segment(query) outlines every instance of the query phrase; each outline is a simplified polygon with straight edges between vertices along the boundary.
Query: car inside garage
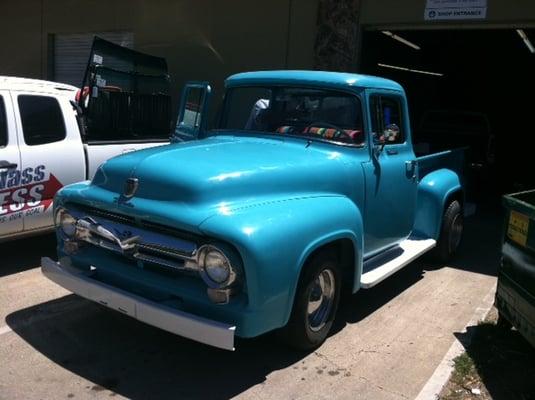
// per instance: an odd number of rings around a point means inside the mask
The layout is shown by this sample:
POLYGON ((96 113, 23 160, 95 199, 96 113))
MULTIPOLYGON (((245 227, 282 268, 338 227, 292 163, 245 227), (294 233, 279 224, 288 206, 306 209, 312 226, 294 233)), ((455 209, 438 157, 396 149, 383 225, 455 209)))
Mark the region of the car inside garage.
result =
POLYGON ((535 68, 535 29, 518 26, 504 28, 449 28, 403 29, 391 30, 386 27, 364 29, 362 40, 360 72, 391 78, 402 84, 407 92, 416 147, 435 146, 435 151, 450 147, 469 146, 469 154, 470 174, 479 175, 477 186, 471 190, 481 198, 535 187, 535 177, 531 172, 531 135, 535 134, 535 124, 532 120, 535 88, 534 72, 535 68))

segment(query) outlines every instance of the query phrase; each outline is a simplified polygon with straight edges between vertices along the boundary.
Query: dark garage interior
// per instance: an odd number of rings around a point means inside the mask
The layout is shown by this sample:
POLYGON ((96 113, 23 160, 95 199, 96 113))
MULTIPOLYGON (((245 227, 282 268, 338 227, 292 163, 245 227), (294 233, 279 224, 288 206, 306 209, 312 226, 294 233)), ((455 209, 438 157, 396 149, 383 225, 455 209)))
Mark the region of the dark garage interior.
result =
POLYGON ((402 84, 407 92, 415 143, 436 140, 437 144, 433 150, 467 145, 471 149, 467 157, 480 178, 472 186, 472 192, 478 195, 479 201, 499 194, 535 188, 535 176, 532 172, 532 137, 535 133, 535 114, 533 97, 535 93, 535 55, 530 48, 530 38, 535 44, 535 29, 511 28, 507 29, 371 31, 365 31, 363 36, 361 72, 391 78, 402 84))

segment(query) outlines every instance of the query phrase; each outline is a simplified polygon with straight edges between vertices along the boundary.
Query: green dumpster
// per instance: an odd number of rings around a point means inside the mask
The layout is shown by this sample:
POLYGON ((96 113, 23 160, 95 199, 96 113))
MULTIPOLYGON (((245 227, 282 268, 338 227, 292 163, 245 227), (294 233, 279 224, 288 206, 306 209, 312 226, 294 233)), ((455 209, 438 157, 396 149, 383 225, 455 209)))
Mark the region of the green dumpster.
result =
POLYGON ((495 303, 499 313, 501 322, 510 323, 535 347, 535 190, 518 193, 503 196, 503 203, 506 209, 505 218, 504 235, 502 249, 502 261, 498 273, 498 283, 495 303))

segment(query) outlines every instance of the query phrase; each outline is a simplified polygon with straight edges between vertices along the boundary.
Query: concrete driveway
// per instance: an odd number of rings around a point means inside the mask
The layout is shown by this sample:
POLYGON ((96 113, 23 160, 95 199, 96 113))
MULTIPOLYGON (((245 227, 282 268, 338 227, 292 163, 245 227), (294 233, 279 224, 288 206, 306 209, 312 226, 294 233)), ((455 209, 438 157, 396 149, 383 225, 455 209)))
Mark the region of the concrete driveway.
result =
POLYGON ((86 399, 120 397, 139 399, 175 398, 312 399, 412 399, 417 395, 455 340, 455 333, 461 331, 493 289, 499 256, 501 216, 488 212, 469 219, 459 257, 448 266, 434 266, 425 261, 415 262, 373 289, 360 291, 345 303, 339 311, 333 334, 321 348, 311 353, 298 353, 281 346, 272 334, 252 340, 238 340, 236 352, 228 352, 201 345, 148 326, 70 294, 43 277, 38 268, 40 255, 54 255, 54 237, 50 235, 0 245, 0 399, 86 399))

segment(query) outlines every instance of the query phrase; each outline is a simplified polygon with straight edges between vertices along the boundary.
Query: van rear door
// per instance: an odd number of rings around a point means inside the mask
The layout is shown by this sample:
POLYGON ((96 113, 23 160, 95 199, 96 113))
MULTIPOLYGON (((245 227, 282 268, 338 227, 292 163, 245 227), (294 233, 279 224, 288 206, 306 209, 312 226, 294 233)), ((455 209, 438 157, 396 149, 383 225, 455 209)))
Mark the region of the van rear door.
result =
POLYGON ((101 163, 115 155, 131 151, 168 143, 170 137, 172 120, 170 82, 166 60, 162 58, 144 54, 95 37, 78 102, 84 115, 85 127, 84 137, 85 149, 88 159, 88 173, 90 179, 101 163))
POLYGON ((8 91, 0 91, 0 239, 5 236, 23 231, 23 213, 24 201, 21 195, 24 189, 20 181, 17 177, 20 176, 20 155, 16 133, 16 128, 10 95, 8 91))
POLYGON ((75 113, 70 102, 74 93, 67 93, 60 95, 55 92, 34 92, 29 91, 12 91, 11 96, 15 112, 15 116, 18 129, 18 137, 21 159, 19 181, 23 192, 19 195, 26 201, 23 208, 24 230, 28 231, 45 228, 52 225, 52 204, 55 193, 63 186, 84 180, 86 172, 84 152, 75 113))

